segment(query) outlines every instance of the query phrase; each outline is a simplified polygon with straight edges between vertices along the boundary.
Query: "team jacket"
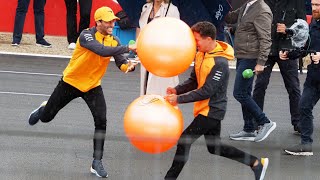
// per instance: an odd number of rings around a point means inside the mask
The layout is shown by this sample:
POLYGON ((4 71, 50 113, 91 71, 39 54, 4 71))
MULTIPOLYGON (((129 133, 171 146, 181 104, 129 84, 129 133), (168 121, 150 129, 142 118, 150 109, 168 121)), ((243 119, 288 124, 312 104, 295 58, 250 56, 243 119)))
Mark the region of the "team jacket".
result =
POLYGON ((73 86, 83 92, 86 92, 100 85, 101 85, 101 80, 105 73, 109 64, 111 56, 113 56, 115 60, 117 66, 124 72, 123 65, 127 64, 127 60, 122 54, 130 51, 127 46, 120 46, 119 40, 117 37, 110 35, 105 36, 97 31, 95 27, 88 29, 81 32, 71 59, 68 65, 63 73, 63 81, 73 86))
POLYGON ((223 42, 217 41, 217 46, 212 52, 206 53, 199 52, 196 54, 195 63, 194 67, 188 80, 181 84, 175 87, 178 95, 177 103, 183 103, 194 102, 194 115, 195 117, 200 114, 206 116, 220 120, 224 118, 226 110, 227 102, 227 88, 229 76, 229 68, 227 60, 234 60, 234 52, 233 48, 229 45, 223 42))

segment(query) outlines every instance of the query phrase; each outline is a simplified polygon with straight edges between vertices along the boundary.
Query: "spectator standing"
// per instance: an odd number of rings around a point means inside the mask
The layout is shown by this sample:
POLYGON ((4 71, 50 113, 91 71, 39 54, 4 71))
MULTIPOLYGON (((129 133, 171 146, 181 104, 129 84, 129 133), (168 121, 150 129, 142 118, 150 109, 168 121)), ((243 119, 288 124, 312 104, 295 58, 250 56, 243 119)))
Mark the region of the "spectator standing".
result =
POLYGON ((289 99, 291 119, 291 123, 295 132, 299 132, 298 124, 299 120, 299 107, 298 107, 301 95, 300 88, 300 84, 298 76, 299 74, 298 69, 298 58, 287 60, 289 61, 282 61, 279 57, 279 52, 283 48, 293 49, 295 47, 292 46, 291 39, 287 36, 286 32, 286 28, 289 28, 293 23, 294 25, 296 19, 301 19, 306 20, 305 5, 305 0, 265 0, 266 4, 268 4, 272 11, 273 15, 272 27, 271 32, 272 44, 270 53, 266 62, 269 66, 265 68, 263 73, 258 74, 255 84, 253 95, 254 99, 258 105, 263 111, 264 107, 264 103, 266 91, 269 83, 272 70, 276 62, 278 64, 286 89, 289 95, 289 99))
POLYGON ((67 29, 67 39, 69 44, 68 49, 72 50, 75 49, 76 44, 75 44, 78 38, 80 33, 85 29, 89 27, 90 23, 90 17, 92 6, 92 0, 65 0, 66 9, 67 13, 66 17, 67 29), (77 3, 79 3, 80 11, 80 18, 79 27, 77 27, 77 3))
MULTIPOLYGON (((47 42, 44 38, 44 22, 45 18, 44 9, 46 2, 46 0, 34 0, 33 2, 34 16, 35 27, 36 39, 36 45, 39 46, 48 48, 52 47, 50 43, 47 42)), ((19 46, 21 42, 23 31, 26 15, 30 2, 30 0, 18 0, 18 4, 17 5, 15 18, 13 35, 12 46, 19 46)))
MULTIPOLYGON (((300 109, 300 118, 299 125, 301 133, 301 140, 300 144, 284 149, 287 154, 293 155, 297 155, 306 156, 313 155, 312 146, 313 141, 312 136, 314 127, 313 126, 313 120, 314 118, 312 112, 314 107, 320 99, 320 63, 319 65, 320 57, 320 38, 319 34, 320 30, 320 0, 311 0, 312 10, 312 17, 313 19, 309 27, 310 41, 310 45, 309 50, 315 51, 317 54, 311 54, 312 63, 308 66, 308 70, 300 103, 299 107, 300 109)), ((280 52, 280 58, 284 60, 288 61, 287 54, 280 52)))
POLYGON ((232 24, 237 22, 237 26, 235 34, 235 55, 237 59, 236 70, 236 75, 233 94, 235 98, 241 105, 244 122, 243 130, 238 133, 230 134, 230 138, 234 140, 245 140, 259 142, 265 139, 276 127, 276 123, 269 120, 265 114, 252 98, 253 77, 247 79, 242 76, 242 72, 246 69, 253 69, 257 75, 264 70, 264 66, 267 60, 268 55, 270 51, 271 41, 271 31, 272 13, 268 5, 262 0, 249 0, 248 2, 236 10, 228 13, 225 19, 227 23, 232 24), (253 116, 255 118, 256 122, 251 121, 253 116), (258 126, 258 130, 256 134, 256 123, 258 126))
MULTIPOLYGON (((164 17, 172 17, 180 19, 180 15, 177 7, 175 6, 167 0, 147 0, 147 3, 143 6, 141 14, 139 21, 139 28, 137 28, 137 38, 141 28, 142 28, 154 19, 164 17)), ((162 96, 166 95, 166 87, 172 87, 176 86, 179 82, 178 76, 170 77, 160 77, 148 72, 141 64, 141 70, 140 91, 140 95, 149 94, 157 94, 162 96)))

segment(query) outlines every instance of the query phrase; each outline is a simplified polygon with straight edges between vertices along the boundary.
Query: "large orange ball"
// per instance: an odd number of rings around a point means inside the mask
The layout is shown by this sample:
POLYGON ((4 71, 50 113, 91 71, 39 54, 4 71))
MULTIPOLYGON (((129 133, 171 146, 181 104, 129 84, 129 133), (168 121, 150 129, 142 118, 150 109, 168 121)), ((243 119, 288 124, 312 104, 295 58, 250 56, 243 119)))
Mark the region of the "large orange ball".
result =
POLYGON ((161 18, 155 19, 145 26, 140 33, 137 42, 137 53, 140 60, 144 67, 150 72, 158 76, 165 77, 170 77, 175 76, 186 71, 192 62, 195 56, 196 52, 196 43, 194 38, 193 33, 188 25, 179 19, 168 17, 161 18))
POLYGON ((182 132, 183 128, 183 119, 181 111, 177 109, 170 104, 162 97, 158 95, 145 95, 138 98, 131 103, 126 110, 124 117, 124 128, 126 135, 132 144, 138 149, 144 152, 154 154, 161 153, 166 151, 173 147, 177 142, 182 132))

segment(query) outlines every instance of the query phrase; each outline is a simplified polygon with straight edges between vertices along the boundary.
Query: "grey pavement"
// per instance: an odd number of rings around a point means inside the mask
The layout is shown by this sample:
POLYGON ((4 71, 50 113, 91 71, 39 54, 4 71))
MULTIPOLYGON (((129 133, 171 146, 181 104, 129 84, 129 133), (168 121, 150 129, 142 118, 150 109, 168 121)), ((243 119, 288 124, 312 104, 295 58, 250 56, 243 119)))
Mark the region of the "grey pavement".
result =
MULTIPOLYGON (((98 178, 90 174, 89 170, 92 159, 92 150, 93 118, 83 99, 77 99, 73 101, 60 111, 53 121, 47 124, 39 123, 32 127, 27 124, 28 114, 50 95, 60 78, 60 74, 68 63, 68 59, 64 59, 23 56, 0 55, 0 176, 0 180, 43 180, 70 179, 89 180, 98 178)), ((319 105, 314 108, 315 125, 314 136, 314 156, 308 157, 295 157, 282 154, 282 148, 293 145, 299 142, 299 137, 293 134, 293 129, 290 123, 288 97, 281 76, 278 72, 273 72, 266 98, 265 111, 268 117, 277 123, 277 128, 267 139, 259 143, 231 141, 227 138, 229 134, 240 130, 243 125, 242 115, 240 105, 232 96, 235 71, 231 70, 228 92, 229 99, 226 117, 222 124, 222 138, 224 142, 259 157, 267 157, 271 160, 265 180, 312 180, 319 179, 320 160, 319 149, 320 136, 319 105)), ((111 62, 102 83, 107 104, 107 116, 108 122, 104 156, 103 162, 109 173, 109 180, 158 180, 163 178, 171 163, 175 151, 175 147, 167 152, 157 155, 146 154, 134 148, 125 137, 123 126, 123 116, 126 108, 139 94, 139 66, 135 72, 124 74, 117 69, 114 62, 111 62)), ((237 162, 221 157, 209 154, 206 147, 202 136, 192 147, 189 160, 179 178, 187 180, 199 179, 204 180, 214 179, 219 180, 247 180, 254 179, 253 173, 250 168, 237 162)), ((192 120, 192 104, 179 105, 184 115, 184 122, 186 127, 192 120)), ((186 80, 190 72, 190 68, 186 73, 180 74, 180 81, 186 80)), ((300 79, 303 84, 305 75, 300 75, 300 79)))

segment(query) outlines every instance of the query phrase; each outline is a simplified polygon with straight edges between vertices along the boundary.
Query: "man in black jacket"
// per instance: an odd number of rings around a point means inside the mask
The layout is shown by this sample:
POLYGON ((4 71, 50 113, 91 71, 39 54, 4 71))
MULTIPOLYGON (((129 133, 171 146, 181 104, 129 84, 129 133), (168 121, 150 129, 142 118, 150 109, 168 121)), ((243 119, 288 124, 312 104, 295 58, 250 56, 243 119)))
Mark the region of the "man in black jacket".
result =
MULTIPOLYGON (((299 125, 301 132, 301 143, 295 146, 287 148, 284 150, 287 154, 294 155, 299 155, 306 156, 313 155, 312 146, 313 141, 312 137, 313 131, 313 118, 312 111, 314 107, 320 98, 320 67, 319 63, 320 57, 320 35, 319 37, 320 29, 320 0, 311 0, 312 8, 312 15, 313 19, 311 23, 309 32, 311 41, 310 42, 310 50, 317 52, 312 54, 311 55, 312 62, 308 67, 308 71, 302 95, 300 102, 300 120, 299 125)), ((279 57, 285 60, 287 59, 286 53, 281 52, 279 57)))
POLYGON ((281 74, 283 78, 289 97, 290 106, 291 122, 293 126, 295 131, 300 131, 297 125, 299 121, 299 112, 298 105, 301 97, 300 90, 300 83, 298 77, 298 59, 292 59, 285 61, 280 60, 279 55, 279 51, 283 48, 293 49, 290 37, 287 36, 286 29, 289 28, 293 23, 294 25, 296 19, 306 19, 305 4, 305 0, 265 0, 266 4, 268 4, 272 11, 273 15, 272 30, 271 34, 272 42, 271 50, 268 59, 266 63, 267 67, 264 69, 263 73, 257 75, 256 81, 253 94, 253 98, 261 109, 263 109, 266 90, 269 83, 270 78, 273 66, 277 63, 280 69, 281 74))

